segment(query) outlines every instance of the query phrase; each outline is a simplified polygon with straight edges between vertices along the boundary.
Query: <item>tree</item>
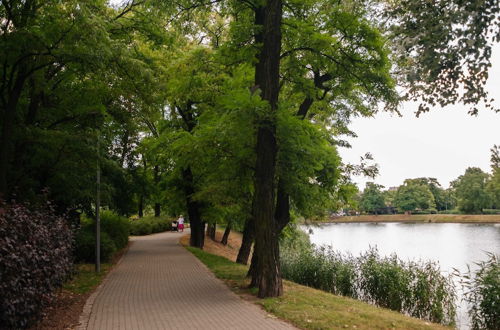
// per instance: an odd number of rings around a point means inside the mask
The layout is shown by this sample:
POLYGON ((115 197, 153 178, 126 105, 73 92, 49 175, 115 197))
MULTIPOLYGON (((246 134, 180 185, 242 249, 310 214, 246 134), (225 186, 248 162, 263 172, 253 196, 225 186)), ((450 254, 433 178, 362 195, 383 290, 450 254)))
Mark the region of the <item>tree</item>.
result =
POLYGON ((410 212, 418 209, 423 210, 429 210, 435 208, 435 204, 434 197, 427 184, 420 179, 406 179, 403 185, 398 188, 394 201, 394 205, 401 210, 410 212))
MULTIPOLYGON (((131 24, 133 13, 129 7, 115 10, 107 7, 105 1, 50 1, 28 0, 23 2, 6 0, 0 3, 0 46, 3 50, 0 54, 2 82, 0 88, 0 194, 6 197, 16 195, 23 200, 35 200, 41 191, 48 188, 50 196, 60 211, 84 209, 90 213, 94 194, 96 141, 100 134, 103 174, 103 202, 125 214, 130 214, 134 193, 132 175, 138 158, 135 150, 143 127, 140 118, 156 105, 153 99, 158 94, 153 71, 149 65, 151 61, 150 51, 155 43, 150 40, 151 33, 145 33, 145 25, 138 20, 131 24)), ((165 34, 158 28, 157 41, 161 42, 165 34)))
POLYGON ((458 206, 459 210, 465 213, 481 213, 483 208, 487 208, 491 206, 491 200, 486 190, 486 185, 488 181, 488 174, 484 172, 479 168, 470 167, 466 169, 465 173, 452 182, 451 183, 452 188, 453 188, 458 201, 458 206))
POLYGON ((435 206, 438 211, 442 211, 442 210, 446 209, 447 205, 446 205, 448 201, 446 199, 445 192, 441 187, 440 183, 434 178, 428 178, 424 177, 422 178, 412 179, 414 182, 422 185, 426 185, 428 187, 434 198, 435 206))
MULTIPOLYGON (((192 12, 200 9, 222 13, 229 27, 227 42, 206 43, 218 46, 230 63, 255 63, 255 85, 249 87, 251 93, 258 93, 267 104, 262 107, 256 107, 257 119, 251 123, 256 127, 256 160, 252 207, 253 211, 249 218, 249 227, 258 229, 255 251, 257 272, 253 273, 254 283, 260 286, 260 296, 280 294, 278 253, 275 242, 279 233, 291 220, 290 210, 300 204, 295 202, 308 199, 292 197, 293 185, 287 182, 287 167, 281 163, 281 142, 278 129, 280 113, 311 121, 329 130, 332 137, 352 133, 346 128, 351 116, 356 114, 369 115, 375 111, 381 101, 393 107, 399 100, 394 88, 395 83, 390 71, 392 65, 397 63, 401 80, 408 82, 407 87, 419 92, 424 89, 435 90, 451 103, 459 99, 454 97, 455 85, 435 83, 435 79, 427 79, 423 82, 405 74, 415 67, 426 72, 433 69, 439 61, 438 55, 431 61, 424 51, 398 52, 407 40, 402 40, 407 36, 419 42, 413 27, 405 25, 407 19, 422 19, 417 7, 412 6, 411 2, 392 2, 383 4, 401 4, 402 11, 391 11, 392 7, 369 1, 357 1, 346 3, 325 0, 287 1, 283 8, 281 1, 218 1, 184 0, 175 4, 182 13, 189 13, 189 18, 193 18, 192 12), (383 27, 377 19, 387 19, 378 13, 377 9, 383 9, 391 18, 391 23, 402 28, 402 33, 391 44, 383 35, 383 27), (388 45, 394 45, 398 56, 394 64, 389 61, 388 45), (257 245, 261 242, 268 247, 262 248, 257 245), (259 260, 261 253, 265 261, 259 260)), ((195 31, 199 27, 195 20, 184 20, 182 24, 195 31)), ((486 25, 476 26, 479 34, 487 30, 492 20, 486 20, 486 25)), ((454 9, 458 14, 466 12, 461 4, 454 9)), ((320 175, 303 178, 315 183, 320 175)), ((450 73, 450 65, 439 72, 450 73)), ((442 39, 436 38, 437 43, 449 44, 442 39)), ((460 71, 459 66, 453 66, 454 71, 460 71)), ((343 143, 337 139, 332 145, 343 143)), ((498 6, 489 4, 493 10, 498 6)), ((338 186, 337 194, 343 190, 338 186)))
POLYGON ((493 0, 480 1, 442 0, 431 1, 423 0, 386 1, 382 6, 380 16, 385 16, 388 20, 390 34, 389 39, 394 47, 395 62, 400 65, 400 83, 406 87, 406 99, 422 102, 416 115, 429 110, 437 104, 444 106, 459 102, 471 107, 470 114, 478 114, 477 104, 484 103, 487 108, 494 108, 485 87, 491 65, 492 43, 500 41, 500 2, 493 0))
POLYGON ((491 165, 492 173, 486 187, 491 199, 493 208, 500 209, 500 146, 495 145, 491 150, 491 165))
POLYGON ((385 208, 385 200, 384 195, 381 190, 384 187, 382 186, 368 181, 361 197, 360 206, 361 210, 365 211, 365 212, 378 214, 381 209, 385 208))

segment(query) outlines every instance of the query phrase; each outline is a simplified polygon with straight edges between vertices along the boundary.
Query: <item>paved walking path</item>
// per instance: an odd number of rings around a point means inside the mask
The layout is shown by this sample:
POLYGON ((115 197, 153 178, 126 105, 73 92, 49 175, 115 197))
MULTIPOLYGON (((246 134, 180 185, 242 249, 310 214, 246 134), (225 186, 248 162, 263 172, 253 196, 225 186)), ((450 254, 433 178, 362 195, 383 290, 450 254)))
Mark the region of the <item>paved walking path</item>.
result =
POLYGON ((114 329, 284 329, 294 329, 290 325, 271 317, 257 306, 240 298, 232 292, 189 252, 179 245, 178 240, 182 234, 168 232, 149 236, 133 237, 131 247, 121 261, 109 274, 101 286, 89 299, 80 318, 80 329, 97 329, 101 330, 114 329))

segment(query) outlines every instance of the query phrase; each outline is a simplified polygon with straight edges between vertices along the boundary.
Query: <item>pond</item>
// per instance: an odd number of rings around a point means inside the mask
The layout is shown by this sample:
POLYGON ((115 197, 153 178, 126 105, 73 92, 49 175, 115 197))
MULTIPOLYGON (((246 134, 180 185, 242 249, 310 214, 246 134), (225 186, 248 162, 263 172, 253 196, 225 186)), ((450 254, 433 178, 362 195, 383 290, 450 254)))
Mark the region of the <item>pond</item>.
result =
MULTIPOLYGON (((402 260, 431 260, 439 262, 442 272, 447 275, 455 268, 463 272, 467 269, 467 263, 474 269, 474 263, 488 258, 486 252, 500 254, 500 224, 459 224, 427 223, 336 223, 302 228, 310 233, 311 242, 317 245, 332 245, 334 249, 344 253, 350 253, 356 256, 372 247, 376 246, 381 255, 389 255, 395 252, 402 260)), ((466 307, 462 303, 458 311, 458 328, 467 329, 467 322, 466 307)))

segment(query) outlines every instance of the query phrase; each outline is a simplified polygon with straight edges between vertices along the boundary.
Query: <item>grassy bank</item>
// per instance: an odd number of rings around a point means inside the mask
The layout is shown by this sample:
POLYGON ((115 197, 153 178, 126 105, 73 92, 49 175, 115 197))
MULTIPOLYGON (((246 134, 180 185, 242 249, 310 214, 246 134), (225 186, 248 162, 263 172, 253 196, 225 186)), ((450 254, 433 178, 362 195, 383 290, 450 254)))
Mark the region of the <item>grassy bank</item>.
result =
POLYGON ((352 222, 397 222, 420 223, 500 223, 500 215, 466 215, 444 214, 413 215, 397 214, 399 215, 371 215, 349 216, 331 217, 321 222, 349 223, 352 222))
MULTIPOLYGON (((353 299, 338 296, 287 281, 284 281, 284 296, 277 298, 255 299, 255 290, 246 289, 249 280, 245 277, 248 267, 232 262, 225 258, 211 254, 195 248, 186 247, 197 257, 219 278, 223 280, 237 293, 261 305, 266 311, 303 329, 330 329, 345 328, 368 329, 450 329, 445 327, 402 315, 402 314, 385 309, 376 307, 353 299)), ((218 244, 207 240, 206 245, 218 244)))

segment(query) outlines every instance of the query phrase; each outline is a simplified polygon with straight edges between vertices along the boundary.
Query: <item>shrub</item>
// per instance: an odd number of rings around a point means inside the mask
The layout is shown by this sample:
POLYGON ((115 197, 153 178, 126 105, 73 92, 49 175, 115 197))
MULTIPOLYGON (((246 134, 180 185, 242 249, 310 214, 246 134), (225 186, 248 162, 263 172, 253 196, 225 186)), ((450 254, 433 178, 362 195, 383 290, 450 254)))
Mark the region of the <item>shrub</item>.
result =
POLYGON ((152 233, 153 227, 152 223, 138 220, 135 221, 131 223, 130 231, 131 235, 147 235, 152 233))
POLYGON ((130 235, 145 235, 171 230, 171 221, 168 219, 160 217, 142 217, 142 218, 130 220, 130 235))
MULTIPOLYGON (((88 262, 90 263, 95 262, 95 232, 93 224, 86 224, 80 228, 76 237, 75 249, 75 253, 76 261, 81 262, 88 262)), ((100 251, 101 261, 105 262, 109 261, 117 249, 115 243, 105 231, 101 231, 100 240, 100 251)))
MULTIPOLYGON (((115 252, 123 248, 127 245, 130 228, 129 222, 127 218, 119 216, 111 211, 102 211, 101 215, 100 248, 101 261, 108 262, 115 252)), ((82 216, 81 223, 81 227, 76 235, 75 254, 77 261, 82 262, 95 262, 95 224, 94 220, 82 216)))
POLYGON ((120 216, 115 213, 111 211, 101 211, 101 232, 105 232, 113 241, 117 250, 124 248, 128 243, 129 232, 130 230, 130 225, 128 219, 124 217, 120 216))
POLYGON ((463 278, 462 283, 466 290, 463 298, 469 303, 469 314, 471 321, 471 327, 474 329, 500 329, 500 261, 497 255, 492 254, 488 254, 490 258, 486 261, 477 263, 478 269, 473 272, 469 271, 463 278))
POLYGON ((42 309, 52 299, 54 290, 62 285, 70 274, 72 267, 72 251, 73 235, 66 219, 56 214, 50 204, 42 208, 37 209, 15 203, 8 205, 0 204, 0 328, 26 328, 42 309))

